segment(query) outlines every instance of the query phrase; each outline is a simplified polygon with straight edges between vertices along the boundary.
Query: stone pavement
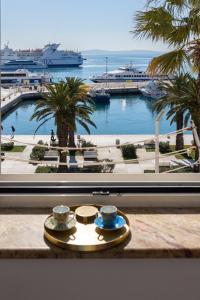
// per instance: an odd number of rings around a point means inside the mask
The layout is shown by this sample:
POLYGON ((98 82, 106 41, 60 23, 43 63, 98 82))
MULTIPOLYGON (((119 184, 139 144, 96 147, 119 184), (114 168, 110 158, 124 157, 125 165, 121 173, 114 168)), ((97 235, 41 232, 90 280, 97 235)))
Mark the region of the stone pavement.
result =
MULTIPOLYGON (((116 164, 113 173, 144 173, 144 170, 155 170, 155 152, 146 152, 146 150, 142 148, 137 150, 137 154, 139 159, 145 159, 152 158, 148 160, 141 161, 137 164, 116 164)), ((154 137, 151 135, 95 135, 87 136, 81 136, 81 137, 99 146, 106 145, 115 145, 116 139, 120 139, 121 143, 133 142, 137 142, 146 139, 151 139, 154 137)), ((20 162, 5 160, 2 164, 2 173, 7 174, 27 174, 34 173, 37 166, 24 162, 20 162)), ((115 161, 122 161, 123 159, 120 149, 110 147, 106 148, 102 148, 98 149, 98 159, 103 160, 107 159, 115 161)), ((50 136, 35 136, 35 137, 28 135, 16 135, 15 139, 20 141, 37 144, 38 140, 42 140, 45 142, 50 142, 50 136)), ((23 152, 19 153, 6 153, 7 156, 12 157, 16 157, 27 160, 30 158, 30 154, 33 146, 28 145, 23 152)), ((171 156, 160 159, 160 162, 168 162, 172 160, 178 161, 173 154, 171 156)), ((185 143, 190 144, 192 140, 192 135, 185 135, 185 143)), ((76 156, 76 160, 81 163, 83 163, 83 155, 78 155, 80 156, 76 156)), ((175 136, 171 140, 171 144, 175 143, 175 136)), ((161 138, 161 140, 166 140, 166 138, 161 138)), ((6 142, 3 138, 1 142, 6 142)), ((21 143, 15 143, 15 145, 20 144, 21 143)), ((5 136, 9 138, 11 136, 5 136)))

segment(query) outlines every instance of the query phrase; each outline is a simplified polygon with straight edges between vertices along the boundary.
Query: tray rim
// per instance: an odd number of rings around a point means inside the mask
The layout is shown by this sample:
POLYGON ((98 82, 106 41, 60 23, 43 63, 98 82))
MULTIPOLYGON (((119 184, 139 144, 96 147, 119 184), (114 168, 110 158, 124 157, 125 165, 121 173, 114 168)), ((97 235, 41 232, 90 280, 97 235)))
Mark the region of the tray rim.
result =
MULTIPOLYGON (((129 236, 130 232, 130 223, 128 218, 122 211, 118 209, 118 213, 124 217, 126 221, 126 225, 124 227, 126 228, 125 232, 120 235, 119 236, 119 237, 111 241, 109 241, 103 244, 82 245, 71 244, 65 243, 60 240, 54 236, 53 235, 53 231, 52 229, 52 234, 48 233, 49 229, 45 227, 45 221, 44 224, 44 236, 49 242, 55 246, 65 249, 81 252, 94 252, 98 251, 105 250, 121 243, 129 236)), ((80 204, 82 205, 76 205, 70 206, 70 210, 74 211, 77 208, 84 205, 80 204)), ((85 207, 85 205, 92 206, 90 205, 97 207, 98 209, 104 205, 92 204, 84 204, 85 207)), ((49 216, 46 218, 49 218, 50 214, 49 216)))

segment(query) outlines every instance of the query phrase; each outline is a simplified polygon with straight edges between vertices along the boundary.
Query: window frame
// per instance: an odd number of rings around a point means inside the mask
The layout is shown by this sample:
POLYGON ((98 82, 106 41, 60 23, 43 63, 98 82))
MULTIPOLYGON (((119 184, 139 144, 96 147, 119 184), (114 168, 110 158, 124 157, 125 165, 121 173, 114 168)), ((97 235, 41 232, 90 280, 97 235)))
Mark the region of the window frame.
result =
POLYGON ((0 194, 49 194, 47 193, 56 194, 88 194, 99 195, 122 194, 158 194, 162 193, 167 194, 192 194, 200 194, 200 174, 131 174, 92 174, 94 173, 82 174, 70 173, 68 174, 29 174, 31 175, 23 174, 12 174, 8 175, 2 174, 0 176, 0 194))

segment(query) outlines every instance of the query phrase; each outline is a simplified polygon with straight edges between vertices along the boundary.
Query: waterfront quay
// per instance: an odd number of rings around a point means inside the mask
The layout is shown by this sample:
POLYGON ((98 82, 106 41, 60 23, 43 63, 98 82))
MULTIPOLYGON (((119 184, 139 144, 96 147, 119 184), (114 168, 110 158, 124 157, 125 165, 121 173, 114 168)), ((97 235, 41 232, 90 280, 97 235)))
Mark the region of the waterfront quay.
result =
MULTIPOLYGON (((1 111, 2 115, 6 113, 14 107, 24 100, 29 99, 39 99, 43 93, 47 92, 46 91, 45 87, 38 86, 38 87, 34 89, 34 87, 29 88, 25 87, 15 88, 10 88, 7 93, 6 96, 1 95, 1 111)), ((147 82, 123 82, 125 83, 119 82, 120 83, 115 82, 117 83, 102 83, 90 84, 87 86, 91 89, 95 89, 99 90, 104 89, 104 90, 112 95, 129 95, 140 94, 140 90, 139 89, 144 86, 147 82)))
POLYGON ((142 81, 144 82, 115 82, 109 83, 111 82, 105 83, 100 83, 90 84, 90 87, 98 90, 103 89, 107 92, 112 95, 129 95, 140 94, 140 88, 144 87, 148 82, 146 81, 142 81))
POLYGON ((40 98, 42 94, 41 93, 40 91, 24 91, 22 92, 17 92, 13 93, 2 99, 1 104, 1 114, 3 115, 9 111, 17 105, 24 100, 31 99, 35 99, 35 100, 40 98))

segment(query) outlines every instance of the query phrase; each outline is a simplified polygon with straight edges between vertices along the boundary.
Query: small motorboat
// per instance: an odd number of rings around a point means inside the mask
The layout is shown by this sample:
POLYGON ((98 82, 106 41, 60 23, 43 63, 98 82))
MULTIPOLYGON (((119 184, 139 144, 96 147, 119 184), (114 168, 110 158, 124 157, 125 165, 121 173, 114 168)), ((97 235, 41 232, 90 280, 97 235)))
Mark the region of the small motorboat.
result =
POLYGON ((91 89, 88 94, 92 99, 95 103, 99 104, 103 103, 104 104, 110 103, 110 101, 111 95, 108 93, 103 89, 91 89))

